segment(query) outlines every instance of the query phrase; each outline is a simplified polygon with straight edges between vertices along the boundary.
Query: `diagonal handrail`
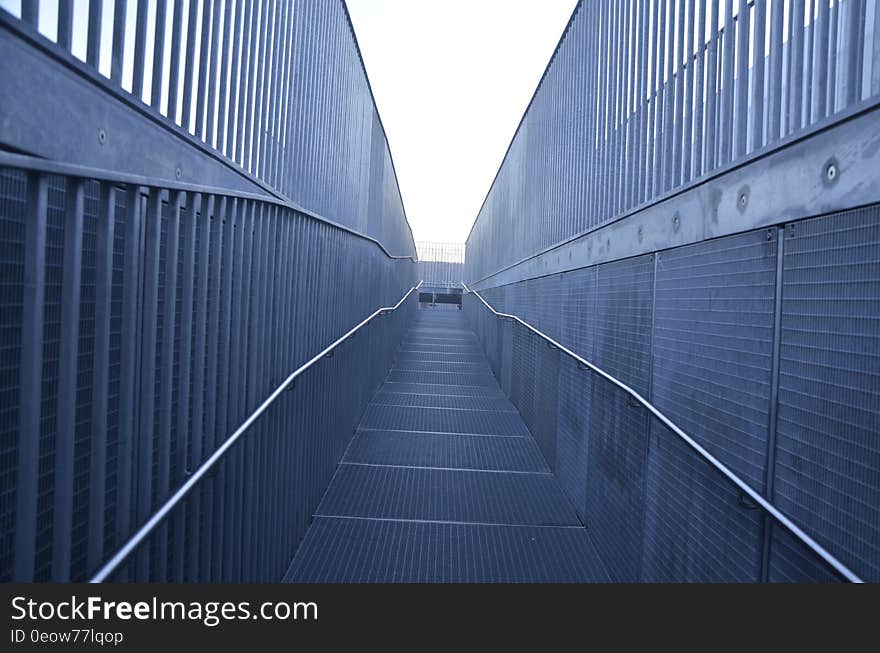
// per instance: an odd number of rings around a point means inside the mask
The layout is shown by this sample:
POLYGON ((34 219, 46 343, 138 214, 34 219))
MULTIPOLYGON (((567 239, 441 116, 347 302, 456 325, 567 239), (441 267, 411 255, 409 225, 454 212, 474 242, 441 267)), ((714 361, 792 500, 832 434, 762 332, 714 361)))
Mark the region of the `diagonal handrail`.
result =
POLYGON ((623 382, 580 356, 515 315, 497 311, 475 290, 470 289, 462 280, 462 285, 467 292, 476 296, 488 310, 498 317, 514 320, 559 350, 630 395, 709 464, 730 481, 767 513, 794 535, 799 540, 848 581, 855 583, 864 583, 862 579, 784 514, 773 504, 758 493, 746 482, 676 425, 655 406, 623 382))
POLYGON ((366 318, 291 373, 245 420, 195 471, 92 577, 89 583, 101 583, 111 576, 128 557, 155 529, 168 515, 211 470, 254 423, 285 390, 294 380, 334 350, 377 316, 392 312, 401 306, 406 299, 423 285, 421 280, 417 285, 412 287, 394 306, 378 308, 366 318))

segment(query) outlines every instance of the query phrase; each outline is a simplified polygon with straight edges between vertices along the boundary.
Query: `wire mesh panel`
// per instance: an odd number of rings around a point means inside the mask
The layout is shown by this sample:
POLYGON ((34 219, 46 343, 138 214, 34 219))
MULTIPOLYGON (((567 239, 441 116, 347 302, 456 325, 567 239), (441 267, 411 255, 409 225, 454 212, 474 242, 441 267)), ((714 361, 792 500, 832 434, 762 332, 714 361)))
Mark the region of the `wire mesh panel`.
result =
MULTIPOLYGON (((667 424, 630 390, 591 369, 587 362, 563 351, 517 319, 494 314, 474 292, 465 295, 464 313, 491 359, 496 351, 498 369, 514 381, 503 388, 520 412, 582 522, 612 581, 682 582, 839 581, 845 577, 826 562, 813 545, 793 533, 757 501, 755 489, 667 424), (539 386, 552 387, 555 401, 546 395, 540 407, 533 400, 539 386), (550 402, 556 414, 551 420, 541 413, 550 402), (512 338, 513 348, 503 346, 504 337, 512 338)), ((755 245, 759 254, 766 245, 745 235, 738 240, 741 246, 755 245)), ((498 298, 514 294, 511 288, 495 288, 485 294, 498 298)), ((578 279, 589 287, 596 275, 579 272, 578 279)), ((732 241, 715 243, 713 247, 729 252, 732 241)), ((685 258, 701 252, 692 248, 679 253, 685 258)), ((623 262, 638 271, 640 261, 623 262)), ((700 442, 700 427, 695 425, 696 442, 700 442)), ((776 241, 771 243, 770 254, 775 254, 776 241)), ((614 306, 604 309, 614 316, 614 306)), ((620 357, 608 357, 613 365, 620 357)), ((635 377, 636 384, 648 382, 635 377)))
MULTIPOLYGON (((294 368, 381 306, 393 305, 413 283, 413 262, 389 257, 375 243, 276 203, 239 197, 3 170, 3 216, 9 231, 4 260, 21 289, 3 294, 4 347, 20 352, 17 364, 5 367, 2 409, 13 426, 4 439, 2 521, 10 546, 4 549, 2 577, 29 580, 84 580, 153 513, 294 368), (359 277, 345 270, 346 261, 359 260, 359 277)), ((415 303, 414 298, 390 317, 382 316, 340 349, 269 414, 246 443, 152 537, 150 545, 138 551, 120 578, 162 580, 279 579, 369 397, 385 374, 415 303), (326 411, 326 401, 343 382, 349 390, 326 411), (274 492, 287 481, 296 485, 283 500, 274 492)))

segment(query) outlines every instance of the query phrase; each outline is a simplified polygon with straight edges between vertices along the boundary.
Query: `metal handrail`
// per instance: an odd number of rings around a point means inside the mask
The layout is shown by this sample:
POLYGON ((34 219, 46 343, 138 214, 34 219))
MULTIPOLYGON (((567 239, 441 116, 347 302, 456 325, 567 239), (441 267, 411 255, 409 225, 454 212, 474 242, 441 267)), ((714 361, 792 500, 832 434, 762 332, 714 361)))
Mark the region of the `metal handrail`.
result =
POLYGON ((294 380, 334 350, 377 316, 393 312, 414 292, 421 287, 422 281, 415 285, 393 306, 380 308, 299 367, 288 376, 262 403, 195 471, 91 578, 88 583, 100 583, 105 581, 152 532, 163 520, 210 471, 251 426, 286 389, 294 380))
POLYGON ((73 177, 94 180, 101 182, 158 188, 163 190, 205 194, 265 203, 293 210, 311 219, 331 226, 373 243, 390 259, 418 262, 417 255, 393 255, 380 240, 299 205, 276 191, 269 195, 228 188, 220 188, 208 185, 154 177, 41 158, 30 155, 4 151, 0 151, 0 167, 16 168, 30 172, 73 177))
POLYGON ((634 390, 618 379, 580 356, 515 315, 504 313, 497 311, 476 291, 471 289, 462 281, 463 286, 467 292, 476 296, 495 316, 514 320, 590 370, 607 380, 631 396, 707 462, 736 486, 753 501, 848 581, 855 583, 864 583, 862 579, 817 542, 775 506, 758 493, 746 482, 688 435, 656 407, 634 390))

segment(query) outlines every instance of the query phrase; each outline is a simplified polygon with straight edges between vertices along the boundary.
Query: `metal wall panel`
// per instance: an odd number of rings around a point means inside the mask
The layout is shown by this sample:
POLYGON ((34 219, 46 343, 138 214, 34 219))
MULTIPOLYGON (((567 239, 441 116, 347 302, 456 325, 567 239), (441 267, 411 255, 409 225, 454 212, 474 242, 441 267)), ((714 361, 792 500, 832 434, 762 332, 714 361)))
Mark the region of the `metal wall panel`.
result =
MULTIPOLYGON (((153 3, 141 0, 113 3, 112 11, 70 28, 83 29, 89 48, 85 58, 73 50, 69 31, 45 34, 18 16, 0 11, 0 30, 9 49, 0 76, 19 91, 2 107, 6 116, 16 116, 16 126, 1 135, 16 151, 150 176, 204 183, 210 178, 254 182, 241 185, 271 190, 312 212, 374 238, 396 255, 414 255, 414 245, 403 207, 390 152, 346 7, 342 0, 294 2, 271 0, 196 0, 153 3), (62 104, 82 118, 78 133, 54 132, 53 110, 62 104), (38 67, 42 86, 36 90, 19 68, 38 67), (109 61, 103 59, 99 45, 102 31, 113 36, 109 61), (152 156, 129 157, 132 142, 140 149, 157 148, 152 156), (154 141, 140 139, 147 128, 154 141), (133 13, 135 30, 125 28, 133 13), (58 101, 46 100, 58 91, 58 101)), ((34 0, 35 10, 48 10, 47 2, 34 0)))
POLYGON ((867 26, 877 14, 877 0, 841 0, 830 7, 793 0, 716 3, 684 0, 631 0, 621 3, 580 0, 522 118, 468 237, 467 282, 472 283, 571 237, 604 225, 630 210, 663 197, 753 153, 777 147, 782 140, 878 94, 870 78, 880 65, 877 43, 880 35, 867 26))
POLYGON ((693 433, 699 442, 759 491, 764 488, 770 414, 770 393, 774 332, 774 307, 776 274, 777 229, 757 231, 680 248, 657 254, 652 401, 688 433, 693 433))
POLYGON ((650 582, 757 582, 760 576, 761 513, 741 500, 738 491, 665 427, 654 421, 652 425, 647 477, 642 580, 650 582))
MULTIPOLYGON (((880 578, 880 384, 880 212, 876 206, 792 224, 786 230, 783 279, 782 335, 775 498, 780 507, 810 530, 821 543, 872 581, 880 578)), ((773 564, 785 565, 784 553, 774 551, 781 559, 773 564)))
MULTIPOLYGON (((46 184, 46 228, 42 284, 44 316, 38 330, 42 363, 38 369, 35 467, 22 466, 22 446, 36 431, 19 427, 10 432, 2 467, 4 532, 16 542, 2 559, 2 578, 84 580, 156 509, 290 371, 378 307, 395 303, 414 281, 414 263, 390 258, 374 243, 282 206, 231 196, 214 196, 86 182, 3 169, 2 213, 8 232, 4 259, 19 290, 8 288, 3 303, 5 347, 20 350, 24 331, 22 267, 32 256, 23 238, 15 238, 15 224, 22 230, 36 190, 46 184), (350 261, 358 261, 358 276, 346 269, 350 261), (132 358, 122 361, 123 341, 132 358), (129 305, 135 319, 125 318, 129 305)), ((230 454, 215 476, 196 490, 177 515, 157 531, 117 579, 184 580, 280 579, 368 400, 384 376, 414 305, 412 301, 391 317, 382 317, 307 376, 253 429, 244 445, 230 454), (346 378, 349 390, 330 412, 325 409, 324 399, 346 378)), ((5 369, 2 409, 16 425, 27 415, 22 364, 5 369)))

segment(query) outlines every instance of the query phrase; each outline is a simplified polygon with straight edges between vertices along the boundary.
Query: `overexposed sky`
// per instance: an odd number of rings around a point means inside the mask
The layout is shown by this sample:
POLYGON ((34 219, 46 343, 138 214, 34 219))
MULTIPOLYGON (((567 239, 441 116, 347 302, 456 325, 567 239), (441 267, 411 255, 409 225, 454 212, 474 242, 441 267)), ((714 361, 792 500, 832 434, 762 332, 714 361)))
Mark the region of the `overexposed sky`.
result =
MULTIPOLYGON (((464 242, 522 115, 574 8, 577 0, 348 0, 348 6, 379 110, 388 137, 407 214, 417 240, 464 242)), ((85 60, 88 0, 74 0, 73 55, 85 60)), ((104 1, 100 73, 109 76, 113 2, 104 1)), ((40 0, 40 31, 54 41, 57 34, 58 0, 40 0)), ((155 0, 148 1, 148 25, 144 100, 149 102, 152 72, 152 49, 155 0)), ((128 44, 133 44, 137 4, 129 0, 126 31, 128 44)), ((21 3, 37 0, 0 0, 0 7, 20 16, 21 3)), ((126 55, 122 86, 131 90, 133 58, 126 55)), ((166 67, 170 49, 170 39, 166 39, 166 67)), ((170 21, 172 13, 170 7, 165 20, 170 21)), ((168 99, 164 89, 162 103, 168 99)))
POLYGON ((511 138, 575 5, 577 0, 348 0, 348 6, 393 157, 405 206, 416 240, 464 241, 501 162, 511 138))

